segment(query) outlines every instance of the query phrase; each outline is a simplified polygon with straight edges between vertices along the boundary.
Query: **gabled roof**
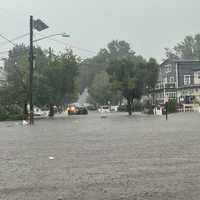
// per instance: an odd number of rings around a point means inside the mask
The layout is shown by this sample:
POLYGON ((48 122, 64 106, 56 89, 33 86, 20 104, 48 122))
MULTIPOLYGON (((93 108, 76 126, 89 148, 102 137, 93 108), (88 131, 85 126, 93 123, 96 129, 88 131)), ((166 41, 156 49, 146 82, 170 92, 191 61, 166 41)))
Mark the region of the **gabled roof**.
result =
POLYGON ((178 63, 182 64, 186 63, 184 64, 188 63, 186 64, 190 63, 192 64, 193 63, 199 63, 200 65, 200 60, 194 60, 184 59, 186 60, 182 59, 178 60, 173 60, 167 59, 161 63, 160 66, 162 66, 166 64, 167 63, 178 63))
POLYGON ((176 63, 200 63, 200 60, 175 60, 177 61, 173 61, 176 63))
POLYGON ((169 62, 170 62, 170 59, 167 59, 163 61, 160 65, 160 66, 164 65, 169 62))

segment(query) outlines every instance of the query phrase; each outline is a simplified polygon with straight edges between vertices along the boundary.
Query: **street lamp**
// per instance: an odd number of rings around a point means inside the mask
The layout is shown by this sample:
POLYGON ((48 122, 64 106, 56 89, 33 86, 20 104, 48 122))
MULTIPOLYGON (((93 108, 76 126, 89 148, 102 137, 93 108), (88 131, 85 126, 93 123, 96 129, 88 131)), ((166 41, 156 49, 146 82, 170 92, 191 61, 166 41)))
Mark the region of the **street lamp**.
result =
POLYGON ((37 42, 42 40, 45 39, 49 38, 60 35, 62 37, 69 37, 71 36, 65 33, 56 33, 58 34, 53 34, 39 38, 40 39, 33 40, 33 42, 37 42))

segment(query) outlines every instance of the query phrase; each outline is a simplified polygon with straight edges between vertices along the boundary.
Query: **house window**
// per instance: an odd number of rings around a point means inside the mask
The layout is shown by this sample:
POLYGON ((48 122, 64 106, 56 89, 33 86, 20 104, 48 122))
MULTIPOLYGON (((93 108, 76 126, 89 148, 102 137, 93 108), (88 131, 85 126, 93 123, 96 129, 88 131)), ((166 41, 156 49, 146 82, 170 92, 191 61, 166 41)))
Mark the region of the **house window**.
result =
POLYGON ((184 75, 184 85, 190 85, 191 83, 190 75, 184 75))
POLYGON ((200 80, 200 71, 196 71, 198 72, 195 72, 195 78, 199 80, 200 80))
POLYGON ((170 78, 170 83, 174 83, 174 77, 172 75, 170 78))
POLYGON ((167 92, 166 95, 167 96, 170 98, 176 98, 176 92, 167 92))
POLYGON ((163 80, 163 83, 166 84, 168 83, 167 78, 166 76, 163 80))
POLYGON ((169 65, 165 65, 166 73, 170 73, 172 71, 172 67, 171 64, 167 64, 169 65))
POLYGON ((200 82, 200 71, 196 71, 195 73, 194 71, 194 84, 198 84, 199 86, 200 82))

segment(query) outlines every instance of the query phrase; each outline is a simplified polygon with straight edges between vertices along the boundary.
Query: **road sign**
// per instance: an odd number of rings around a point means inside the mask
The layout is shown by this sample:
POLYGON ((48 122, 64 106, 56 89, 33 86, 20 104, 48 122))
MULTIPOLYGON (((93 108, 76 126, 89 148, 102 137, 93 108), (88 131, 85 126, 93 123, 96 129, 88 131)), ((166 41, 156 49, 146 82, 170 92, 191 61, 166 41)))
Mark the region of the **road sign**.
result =
POLYGON ((36 31, 41 31, 48 28, 48 27, 44 22, 39 19, 33 21, 33 25, 34 29, 38 30, 36 31))

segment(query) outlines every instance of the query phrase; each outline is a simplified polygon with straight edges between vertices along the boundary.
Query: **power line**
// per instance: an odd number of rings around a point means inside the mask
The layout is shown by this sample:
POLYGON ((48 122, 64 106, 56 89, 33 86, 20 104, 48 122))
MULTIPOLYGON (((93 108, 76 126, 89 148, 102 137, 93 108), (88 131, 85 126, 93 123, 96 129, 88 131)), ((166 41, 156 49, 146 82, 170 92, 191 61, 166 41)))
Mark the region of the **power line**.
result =
MULTIPOLYGON (((69 44, 60 40, 52 38, 46 38, 48 39, 55 42, 66 46, 70 46, 71 48, 78 49, 78 50, 94 54, 95 54, 96 56, 97 52, 84 48, 79 47, 72 45, 69 44)), ((13 42, 15 41, 25 37, 29 35, 29 33, 28 33, 21 35, 12 39, 8 39, 8 38, 1 34, 0 33, 0 37, 1 37, 7 41, 5 42, 0 43, 0 46, 5 45, 9 43, 10 43, 14 46, 15 46, 17 45, 13 42)), ((0 52, 0 54, 5 54, 9 52, 10 51, 4 51, 0 52)), ((41 34, 37 34, 42 36, 44 35, 41 34)))
POLYGON ((79 47, 72 45, 69 44, 60 40, 51 38, 48 38, 48 39, 58 43, 61 44, 68 46, 70 46, 72 48, 77 49, 81 51, 88 52, 88 53, 97 54, 97 52, 87 49, 79 47))
MULTIPOLYGON (((10 41, 12 42, 16 41, 17 40, 21 39, 29 35, 29 33, 25 33, 27 34, 24 34, 14 38, 9 41, 2 42, 1 41, 0 46, 6 45, 6 44, 10 43, 10 41)), ((4 37, 4 39, 5 39, 5 38, 4 37)))
MULTIPOLYGON (((48 39, 55 42, 66 46, 70 46, 72 48, 77 49, 81 51, 88 52, 88 53, 97 54, 97 52, 95 52, 95 51, 84 48, 83 48, 69 44, 60 40, 53 38, 46 38, 48 39)), ((40 35, 43 37, 45 36, 42 34, 37 34, 40 35)))
POLYGON ((1 34, 0 33, 0 37, 1 37, 6 40, 6 41, 10 43, 14 46, 16 46, 16 44, 14 43, 6 37, 1 34))

